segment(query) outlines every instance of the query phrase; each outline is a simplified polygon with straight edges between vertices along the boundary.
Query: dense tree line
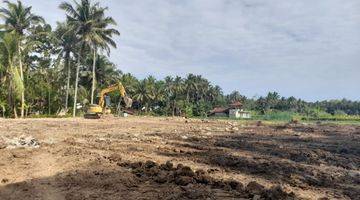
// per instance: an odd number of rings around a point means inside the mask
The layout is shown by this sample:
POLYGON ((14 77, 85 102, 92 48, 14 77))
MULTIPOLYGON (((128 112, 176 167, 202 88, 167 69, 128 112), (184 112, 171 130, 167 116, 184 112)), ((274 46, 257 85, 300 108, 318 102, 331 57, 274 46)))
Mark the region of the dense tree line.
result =
MULTIPOLYGON (((267 96, 249 99, 236 91, 226 96, 220 87, 212 84, 205 78, 199 75, 190 74, 185 77, 166 77, 162 80, 158 80, 152 76, 142 79, 138 79, 131 74, 120 71, 108 58, 111 49, 116 47, 113 37, 121 34, 114 28, 116 24, 113 18, 106 15, 107 8, 89 0, 81 0, 70 3, 66 2, 59 4, 59 9, 64 10, 64 21, 57 23, 56 27, 52 27, 41 17, 33 13, 31 8, 20 1, 13 2, 5 0, 0 12, 1 21, 0 28, 0 112, 2 116, 11 117, 25 117, 36 113, 54 115, 63 109, 74 116, 82 110, 77 108, 79 104, 85 106, 95 102, 97 93, 103 88, 121 81, 126 88, 128 95, 135 100, 133 108, 140 113, 150 113, 160 115, 173 115, 204 116, 213 108, 219 106, 227 106, 230 102, 239 101, 243 103, 245 109, 257 111, 263 113, 274 111, 289 111, 313 115, 320 111, 336 114, 345 114, 356 115, 360 114, 360 102, 345 100, 324 101, 311 103, 292 97, 288 98, 282 97, 276 92, 271 92, 267 96)), ((121 99, 118 94, 113 94, 114 105, 118 105, 121 99)))
POLYGON ((303 100, 293 97, 285 98, 287 97, 282 97, 276 92, 269 92, 266 97, 262 97, 255 99, 247 99, 246 97, 242 97, 242 102, 245 102, 245 106, 247 109, 259 111, 260 113, 264 113, 272 111, 286 111, 303 114, 309 116, 315 117, 322 113, 334 115, 360 115, 360 101, 351 101, 346 99, 338 100, 331 100, 311 102, 307 102, 303 100))

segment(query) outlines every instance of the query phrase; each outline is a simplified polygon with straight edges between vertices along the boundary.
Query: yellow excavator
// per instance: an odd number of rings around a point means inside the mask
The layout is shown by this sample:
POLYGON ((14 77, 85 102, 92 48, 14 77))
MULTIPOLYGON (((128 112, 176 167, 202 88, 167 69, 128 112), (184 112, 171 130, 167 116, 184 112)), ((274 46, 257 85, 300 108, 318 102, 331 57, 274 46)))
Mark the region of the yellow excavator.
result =
POLYGON ((91 104, 88 109, 86 115, 85 113, 84 118, 89 119, 98 119, 105 114, 111 114, 111 109, 108 107, 111 105, 107 105, 107 98, 109 103, 110 100, 108 94, 114 91, 119 91, 121 97, 123 98, 125 105, 126 108, 130 108, 132 105, 132 99, 127 96, 126 91, 124 87, 121 82, 117 82, 119 83, 112 85, 107 88, 103 89, 99 94, 99 99, 98 104, 91 104))

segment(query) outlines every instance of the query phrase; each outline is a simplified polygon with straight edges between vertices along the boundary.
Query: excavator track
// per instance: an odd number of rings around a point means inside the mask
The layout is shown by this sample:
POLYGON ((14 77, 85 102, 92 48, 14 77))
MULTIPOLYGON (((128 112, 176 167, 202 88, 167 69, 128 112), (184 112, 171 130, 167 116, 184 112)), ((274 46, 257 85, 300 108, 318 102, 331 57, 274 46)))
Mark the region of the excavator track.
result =
POLYGON ((95 112, 95 114, 91 114, 87 113, 88 114, 84 114, 84 118, 87 119, 100 119, 101 117, 101 115, 100 114, 96 114, 95 112))

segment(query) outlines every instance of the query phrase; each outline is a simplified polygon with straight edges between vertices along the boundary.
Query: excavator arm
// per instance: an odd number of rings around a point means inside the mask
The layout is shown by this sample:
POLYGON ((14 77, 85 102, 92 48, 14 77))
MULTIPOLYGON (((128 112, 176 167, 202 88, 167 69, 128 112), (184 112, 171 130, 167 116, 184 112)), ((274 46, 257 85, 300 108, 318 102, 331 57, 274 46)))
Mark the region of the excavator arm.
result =
POLYGON ((112 85, 105 89, 104 89, 100 92, 100 96, 99 103, 98 105, 103 108, 105 105, 105 95, 106 95, 111 92, 118 90, 121 96, 121 97, 125 98, 126 96, 126 92, 124 87, 121 82, 117 82, 119 83, 112 85))
POLYGON ((100 97, 98 105, 90 105, 90 106, 87 112, 84 116, 85 118, 92 119, 96 119, 100 118, 101 114, 108 114, 111 112, 110 109, 105 108, 105 96, 110 93, 114 91, 119 91, 120 95, 124 100, 126 107, 126 108, 130 108, 132 105, 132 99, 128 97, 127 97, 125 88, 124 87, 121 82, 117 82, 119 83, 112 85, 107 88, 104 89, 100 92, 99 97, 100 97))

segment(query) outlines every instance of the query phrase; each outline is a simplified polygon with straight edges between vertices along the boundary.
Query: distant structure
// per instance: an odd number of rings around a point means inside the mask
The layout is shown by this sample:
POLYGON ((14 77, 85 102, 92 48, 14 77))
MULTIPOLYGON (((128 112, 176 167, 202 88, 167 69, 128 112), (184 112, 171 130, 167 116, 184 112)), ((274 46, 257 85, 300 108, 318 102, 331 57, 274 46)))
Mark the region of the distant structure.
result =
POLYGON ((242 109, 243 106, 241 102, 236 101, 228 105, 228 107, 216 107, 212 110, 210 111, 209 116, 218 117, 226 117, 239 119, 250 119, 251 117, 251 113, 242 109))

